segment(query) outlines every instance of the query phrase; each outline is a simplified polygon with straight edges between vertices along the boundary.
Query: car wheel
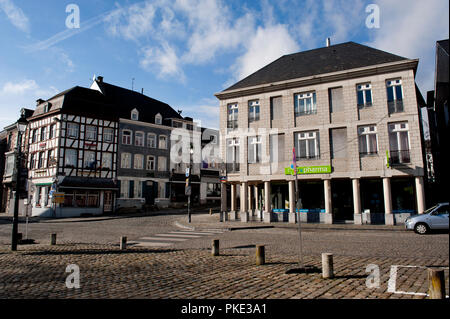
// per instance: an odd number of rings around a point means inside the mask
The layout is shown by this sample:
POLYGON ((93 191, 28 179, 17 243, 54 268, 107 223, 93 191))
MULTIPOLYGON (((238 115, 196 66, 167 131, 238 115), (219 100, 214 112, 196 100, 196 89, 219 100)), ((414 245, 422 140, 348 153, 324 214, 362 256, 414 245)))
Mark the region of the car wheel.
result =
POLYGON ((415 225, 414 230, 417 233, 423 235, 421 234, 425 234, 429 232, 429 228, 427 224, 423 223, 419 223, 415 225))

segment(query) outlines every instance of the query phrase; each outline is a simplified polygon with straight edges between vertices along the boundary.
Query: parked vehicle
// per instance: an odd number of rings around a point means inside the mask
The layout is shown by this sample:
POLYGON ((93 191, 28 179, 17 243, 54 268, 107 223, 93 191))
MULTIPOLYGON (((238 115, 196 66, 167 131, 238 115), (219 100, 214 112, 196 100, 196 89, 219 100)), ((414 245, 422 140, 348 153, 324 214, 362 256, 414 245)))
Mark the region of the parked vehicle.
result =
POLYGON ((408 230, 413 230, 419 234, 426 234, 432 230, 445 229, 449 229, 449 216, 450 206, 448 202, 444 203, 440 203, 434 206, 427 210, 422 214, 412 216, 406 219, 405 224, 405 228, 408 230))

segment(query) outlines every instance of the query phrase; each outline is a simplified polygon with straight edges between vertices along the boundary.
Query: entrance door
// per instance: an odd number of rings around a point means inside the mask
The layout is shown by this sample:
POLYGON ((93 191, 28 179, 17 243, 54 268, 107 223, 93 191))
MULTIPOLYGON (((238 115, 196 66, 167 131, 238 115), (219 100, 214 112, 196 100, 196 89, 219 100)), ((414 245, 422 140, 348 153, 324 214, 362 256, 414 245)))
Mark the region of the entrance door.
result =
POLYGON ((333 220, 339 221, 354 220, 353 201, 353 195, 352 184, 351 179, 342 179, 340 180, 332 179, 331 183, 332 197, 333 220))
POLYGON ((112 191, 105 191, 104 194, 104 212, 111 212, 113 207, 113 195, 112 191))

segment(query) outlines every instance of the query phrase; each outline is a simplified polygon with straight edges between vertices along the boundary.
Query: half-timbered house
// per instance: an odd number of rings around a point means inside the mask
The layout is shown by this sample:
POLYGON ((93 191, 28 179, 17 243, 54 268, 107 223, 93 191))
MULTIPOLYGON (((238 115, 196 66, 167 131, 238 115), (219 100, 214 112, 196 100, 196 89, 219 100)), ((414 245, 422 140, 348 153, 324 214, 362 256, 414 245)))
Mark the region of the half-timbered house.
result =
POLYGON ((29 174, 29 191, 32 196, 32 215, 61 217, 78 216, 85 214, 96 215, 113 211, 117 186, 116 178, 118 121, 114 105, 100 92, 86 88, 76 86, 45 101, 39 99, 36 109, 30 118, 27 137, 29 148, 28 162, 29 174), (55 203, 55 194, 63 193, 64 199, 62 203, 55 203))

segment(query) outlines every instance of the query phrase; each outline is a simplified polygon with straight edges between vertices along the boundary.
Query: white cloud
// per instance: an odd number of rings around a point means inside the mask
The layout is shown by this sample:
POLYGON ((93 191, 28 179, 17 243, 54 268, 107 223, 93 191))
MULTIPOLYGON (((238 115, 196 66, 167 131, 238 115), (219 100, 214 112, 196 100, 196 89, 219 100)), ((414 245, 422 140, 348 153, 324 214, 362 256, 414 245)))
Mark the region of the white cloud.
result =
POLYGON ((191 117, 203 127, 215 129, 219 129, 219 112, 220 110, 218 100, 214 98, 206 98, 201 100, 196 104, 180 107, 183 111, 182 116, 187 116, 191 117))
POLYGON ((170 77, 176 77, 179 81, 184 82, 185 76, 180 66, 179 58, 176 53, 174 48, 167 43, 162 43, 161 48, 148 47, 141 49, 143 57, 140 61, 140 64, 144 69, 152 71, 155 67, 158 71, 159 77, 163 78, 170 77))
POLYGON ((235 80, 239 80, 253 73, 273 61, 286 54, 297 52, 300 49, 298 45, 288 32, 287 26, 283 25, 275 25, 262 28, 264 27, 258 27, 254 36, 247 40, 246 53, 237 59, 236 63, 233 67, 235 80))
POLYGON ((417 77, 417 82, 424 95, 426 91, 433 89, 434 60, 435 42, 449 37, 449 5, 447 1, 436 0, 420 1, 410 1, 406 6, 404 1, 395 1, 381 0, 377 2, 380 8, 380 29, 371 29, 373 33, 373 40, 368 42, 368 45, 402 56, 413 59, 419 57, 419 65, 417 77))
POLYGON ((9 82, 5 83, 1 91, 3 93, 1 94, 12 95, 18 95, 23 94, 27 91, 39 89, 37 83, 33 80, 24 80, 22 81, 17 83, 9 82))
POLYGON ((29 33, 30 29, 29 19, 27 17, 20 8, 15 5, 11 0, 0 0, 0 10, 4 11, 4 12, 12 24, 17 28, 24 32, 29 33))

